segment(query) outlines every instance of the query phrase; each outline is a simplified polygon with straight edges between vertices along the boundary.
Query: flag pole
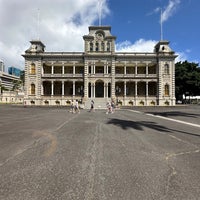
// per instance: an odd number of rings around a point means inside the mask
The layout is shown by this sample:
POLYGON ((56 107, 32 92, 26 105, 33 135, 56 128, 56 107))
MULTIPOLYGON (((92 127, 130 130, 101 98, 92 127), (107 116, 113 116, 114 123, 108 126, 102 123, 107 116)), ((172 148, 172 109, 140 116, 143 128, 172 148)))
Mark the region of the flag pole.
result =
POLYGON ((98 3, 99 9, 98 7, 99 11, 99 26, 101 26, 102 21, 101 23, 102 13, 102 0, 99 0, 98 3))
POLYGON ((161 35, 161 42, 163 39, 163 14, 162 9, 161 7, 161 11, 160 22, 160 27, 161 31, 160 29, 161 33, 160 32, 161 35))

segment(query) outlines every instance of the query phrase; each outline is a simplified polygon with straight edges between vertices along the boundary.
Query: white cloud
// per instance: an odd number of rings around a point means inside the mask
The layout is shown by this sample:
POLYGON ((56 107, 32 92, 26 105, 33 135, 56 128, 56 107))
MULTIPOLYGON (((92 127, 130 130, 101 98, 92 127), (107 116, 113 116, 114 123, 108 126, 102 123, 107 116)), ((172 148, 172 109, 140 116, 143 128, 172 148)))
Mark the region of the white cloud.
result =
POLYGON ((148 16, 150 16, 154 14, 160 13, 161 9, 162 8, 158 7, 156 8, 152 11, 146 14, 148 16))
POLYGON ((200 61, 199 61, 195 59, 191 59, 191 55, 189 54, 193 51, 190 49, 186 49, 185 51, 179 52, 180 51, 176 52, 176 56, 177 54, 178 56, 175 60, 175 62, 183 62, 187 60, 188 62, 199 63, 200 63, 200 61))
MULTIPOLYGON (((82 36, 88 33, 88 26, 93 25, 98 19, 98 0, 56 0, 58 1, 50 0, 19 0, 21 1, 13 0, 6 1, 4 0, 0 0, 0 25, 1 29, 0 42, 0 59, 4 60, 5 66, 14 66, 23 68, 24 60, 21 55, 29 46, 29 41, 33 39, 38 39, 38 34, 42 42, 46 45, 46 51, 83 51, 83 41, 82 36), (39 8, 40 23, 38 32, 38 10, 39 8)), ((102 18, 109 14, 109 11, 107 3, 108 0, 102 0, 102 18)))
POLYGON ((188 53, 191 53, 191 49, 186 49, 187 54, 188 53))
POLYGON ((172 16, 176 10, 178 6, 181 2, 180 0, 169 0, 169 2, 167 6, 163 11, 162 13, 161 20, 162 23, 168 20, 168 18, 172 16))
POLYGON ((116 44, 116 51, 123 52, 153 52, 154 48, 155 44, 156 46, 157 41, 151 40, 140 39, 138 40, 134 43, 133 44, 129 41, 126 41, 119 43, 116 44))
POLYGON ((147 14, 147 16, 148 16, 159 13, 161 14, 161 10, 162 10, 162 14, 160 18, 160 22, 163 23, 169 19, 174 14, 178 7, 181 2, 180 0, 169 0, 168 4, 164 9, 160 7, 156 7, 153 11, 147 14))
POLYGON ((187 54, 184 52, 176 52, 176 56, 177 55, 179 56, 175 59, 175 63, 178 62, 182 61, 180 62, 182 62, 188 59, 187 54))
MULTIPOLYGON (((154 47, 157 43, 159 41, 151 40, 139 39, 132 44, 130 41, 126 41, 119 43, 116 44, 116 51, 121 52, 150 52, 150 53, 154 51, 154 47)), ((186 55, 192 51, 188 49, 187 48, 185 52, 175 52, 175 53, 177 56, 175 60, 175 64, 176 63, 181 61, 182 62, 186 60, 188 60, 188 55, 186 55)), ((190 61, 193 62, 195 61, 190 61)), ((198 63, 197 61, 196 63, 198 63)))

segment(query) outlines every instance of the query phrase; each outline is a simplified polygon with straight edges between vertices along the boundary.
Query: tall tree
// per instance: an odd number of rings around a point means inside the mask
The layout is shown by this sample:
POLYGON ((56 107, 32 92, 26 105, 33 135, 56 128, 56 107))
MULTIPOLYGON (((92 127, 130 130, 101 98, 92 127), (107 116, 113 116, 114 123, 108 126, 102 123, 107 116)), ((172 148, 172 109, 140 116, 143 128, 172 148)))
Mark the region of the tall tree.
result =
POLYGON ((13 86, 12 91, 18 91, 22 86, 22 81, 20 80, 13 80, 13 86))
POLYGON ((176 93, 176 99, 178 100, 182 99, 183 94, 184 95, 186 96, 190 95, 191 96, 200 95, 200 68, 198 65, 198 63, 191 63, 187 61, 183 61, 185 62, 179 62, 175 64, 175 75, 176 93))

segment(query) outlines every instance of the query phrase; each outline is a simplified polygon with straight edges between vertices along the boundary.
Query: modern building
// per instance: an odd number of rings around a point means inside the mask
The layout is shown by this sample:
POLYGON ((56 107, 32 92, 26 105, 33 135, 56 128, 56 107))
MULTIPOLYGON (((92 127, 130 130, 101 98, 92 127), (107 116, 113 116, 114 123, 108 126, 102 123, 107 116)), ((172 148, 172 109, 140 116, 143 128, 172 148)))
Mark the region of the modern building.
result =
MULTIPOLYGON (((5 66, 3 62, 3 61, 0 60, 0 103, 20 103, 22 104, 23 102, 24 94, 20 89, 13 91, 15 87, 15 84, 20 82, 20 77, 16 75, 18 74, 12 73, 13 74, 7 73, 5 71, 5 66)), ((15 69, 17 69, 16 67, 15 69)))
POLYGON ((30 48, 22 55, 25 59, 25 100, 27 105, 69 105, 72 100, 79 100, 85 107, 89 106, 91 99, 95 100, 95 104, 104 105, 109 100, 114 99, 118 104, 136 106, 171 106, 175 105, 175 60, 176 56, 174 52, 170 49, 168 41, 160 41, 155 45, 154 52, 150 53, 142 52, 137 53, 131 52, 124 53, 115 51, 115 43, 116 37, 112 35, 110 26, 90 26, 88 35, 83 36, 84 44, 84 52, 46 52, 44 44, 40 41, 35 40, 31 41, 30 48))
POLYGON ((5 66, 3 61, 1 59, 0 61, 0 72, 5 72, 5 66))
POLYGON ((8 72, 11 76, 12 75, 20 77, 21 73, 21 70, 17 68, 12 66, 13 67, 8 67, 8 72))
POLYGON ((8 74, 9 73, 3 72, 0 71, 0 88, 2 87, 7 90, 13 90, 14 82, 19 81, 20 81, 20 78, 16 76, 8 74))

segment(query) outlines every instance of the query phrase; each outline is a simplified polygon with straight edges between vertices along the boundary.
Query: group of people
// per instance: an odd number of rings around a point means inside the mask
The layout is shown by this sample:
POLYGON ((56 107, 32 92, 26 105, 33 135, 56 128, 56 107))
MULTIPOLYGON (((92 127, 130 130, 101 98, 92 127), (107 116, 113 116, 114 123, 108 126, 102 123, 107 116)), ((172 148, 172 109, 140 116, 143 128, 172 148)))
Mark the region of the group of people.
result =
POLYGON ((112 99, 111 103, 109 100, 106 105, 107 106, 107 110, 106 114, 112 113, 110 114, 114 113, 116 107, 114 102, 112 99))
MULTIPOLYGON (((108 101, 106 104, 107 109, 106 114, 112 113, 110 114, 114 113, 116 107, 115 104, 114 100, 110 100, 112 101, 108 101)), ((70 112, 75 113, 80 113, 80 109, 79 107, 78 100, 74 101, 72 101, 71 106, 70 112)), ((93 112, 95 111, 94 106, 94 100, 91 100, 91 104, 89 112, 93 112)))
POLYGON ((78 105, 78 100, 74 101, 73 100, 71 104, 71 108, 70 112, 75 113, 80 113, 79 104, 78 105))
MULTIPOLYGON (((114 113, 116 107, 115 104, 114 100, 110 101, 108 101, 106 105, 107 109, 107 110, 106 114, 113 113, 114 113)), ((91 103, 90 112, 94 112, 94 100, 91 100, 91 103)))

